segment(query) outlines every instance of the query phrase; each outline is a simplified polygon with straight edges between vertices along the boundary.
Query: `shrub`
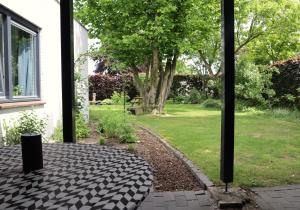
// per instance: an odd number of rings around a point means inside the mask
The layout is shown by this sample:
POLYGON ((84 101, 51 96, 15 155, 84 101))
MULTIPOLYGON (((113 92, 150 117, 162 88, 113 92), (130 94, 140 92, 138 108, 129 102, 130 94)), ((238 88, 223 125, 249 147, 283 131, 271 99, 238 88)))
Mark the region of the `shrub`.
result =
MULTIPOLYGON (((97 74, 89 77, 89 96, 91 101, 93 93, 96 93, 96 99, 101 100, 108 99, 112 97, 114 91, 118 92, 122 92, 125 84, 125 91, 128 95, 130 99, 132 99, 137 96, 138 96, 138 92, 134 85, 132 76, 128 74, 118 75, 97 74)), ((220 83, 218 79, 212 79, 207 76, 197 75, 175 75, 173 81, 170 92, 169 97, 173 99, 177 96, 184 95, 188 92, 190 92, 193 87, 199 91, 204 91, 205 88, 208 88, 208 93, 214 92, 212 97, 217 98, 219 95, 220 83)))
POLYGON ((132 143, 136 141, 136 138, 134 134, 133 124, 132 126, 130 115, 122 113, 123 112, 110 112, 109 114, 107 113, 103 114, 98 125, 98 130, 100 131, 104 131, 104 134, 109 138, 118 138, 121 144, 122 143, 132 143))
POLYGON ((45 140, 45 129, 47 124, 45 119, 41 118, 39 118, 37 114, 33 111, 27 111, 21 113, 20 117, 19 117, 15 120, 12 122, 12 126, 8 126, 4 121, 4 127, 5 135, 2 139, 2 143, 5 145, 11 145, 20 144, 21 140, 21 136, 22 134, 31 133, 41 134, 43 139, 45 140))
POLYGON ((61 123, 59 126, 58 124, 58 126, 54 128, 54 132, 52 136, 51 137, 52 139, 56 141, 61 142, 63 141, 63 131, 61 123))
POLYGON ((85 98, 86 91, 88 91, 87 85, 85 81, 82 77, 80 73, 76 71, 74 74, 75 86, 75 109, 76 113, 80 113, 80 111, 84 108, 85 98))
POLYGON ((194 88, 193 88, 190 93, 189 96, 189 102, 192 104, 199 104, 204 100, 206 99, 206 96, 201 94, 201 92, 194 88))
POLYGON ((91 101, 93 93, 96 93, 96 99, 98 100, 102 100, 107 99, 112 97, 114 91, 118 92, 122 92, 122 91, 125 85, 125 91, 128 95, 130 99, 135 98, 138 94, 138 93, 133 83, 133 79, 129 74, 117 75, 99 74, 95 74, 97 75, 90 76, 89 79, 89 97, 91 101))
POLYGON ((105 145, 106 141, 104 137, 101 136, 99 139, 99 144, 101 145, 105 145))
POLYGON ((276 93, 276 101, 274 101, 274 105, 280 107, 298 108, 299 111, 300 109, 300 67, 299 69, 300 61, 300 56, 297 56, 293 58, 285 61, 279 61, 274 64, 274 65, 278 70, 278 74, 273 74, 272 80, 273 84, 272 86, 276 93))
POLYGON ((124 94, 123 92, 117 93, 119 92, 114 91, 112 96, 111 99, 113 103, 113 104, 118 105, 120 105, 124 103, 124 99, 126 103, 128 102, 129 98, 129 97, 126 93, 124 98, 124 94))
POLYGON ((90 136, 90 127, 89 129, 88 125, 85 120, 83 114, 80 113, 76 115, 76 122, 75 120, 76 128, 76 138, 79 139, 86 138, 90 136))
MULTIPOLYGON (((86 123, 84 117, 82 113, 80 113, 76 115, 75 124, 75 134, 77 139, 79 139, 88 138, 90 135, 90 128, 88 127, 88 123, 86 123)), ((63 140, 63 129, 61 124, 59 124, 54 130, 54 134, 52 135, 52 139, 57 141, 62 142, 63 140)))
POLYGON ((206 108, 215 108, 219 109, 221 108, 221 104, 220 100, 212 99, 208 99, 204 101, 201 105, 201 107, 206 108))
POLYGON ((189 96, 187 95, 177 95, 179 96, 175 96, 173 99, 173 103, 176 104, 185 104, 189 103, 189 96))
POLYGON ((113 105, 114 104, 113 100, 109 99, 103 99, 105 100, 101 101, 101 104, 104 105, 113 105))
POLYGON ((134 134, 134 130, 132 126, 128 124, 125 124, 121 127, 120 128, 119 132, 118 136, 119 134, 120 143, 135 143, 136 141, 136 136, 134 134))
POLYGON ((129 143, 128 148, 127 150, 132 153, 134 153, 136 149, 136 145, 134 144, 130 144, 129 143))
POLYGON ((237 64, 236 69, 236 82, 235 89, 237 98, 240 99, 246 100, 252 103, 252 105, 265 105, 272 99, 276 92, 272 89, 272 81, 271 81, 273 73, 275 72, 275 68, 270 68, 267 66, 259 65, 255 65, 255 64, 241 58, 237 64))

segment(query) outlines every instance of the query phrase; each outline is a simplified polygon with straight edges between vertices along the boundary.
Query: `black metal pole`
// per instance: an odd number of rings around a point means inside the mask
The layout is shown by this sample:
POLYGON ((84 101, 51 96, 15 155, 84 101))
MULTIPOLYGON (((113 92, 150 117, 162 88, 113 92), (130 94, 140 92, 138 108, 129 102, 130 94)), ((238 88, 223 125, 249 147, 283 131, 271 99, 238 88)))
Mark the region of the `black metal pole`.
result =
POLYGON ((60 3, 61 27, 61 53, 62 75, 62 101, 63 125, 63 141, 66 143, 76 143, 75 130, 75 108, 74 77, 74 59, 73 26, 73 0, 61 0, 60 3))
POLYGON ((221 130, 221 169, 220 171, 221 175, 221 179, 226 185, 226 191, 228 183, 233 182, 234 160, 234 121, 235 95, 234 91, 235 81, 235 70, 234 47, 234 0, 222 0, 222 33, 223 55, 223 91, 224 89, 223 96, 222 123, 221 130))

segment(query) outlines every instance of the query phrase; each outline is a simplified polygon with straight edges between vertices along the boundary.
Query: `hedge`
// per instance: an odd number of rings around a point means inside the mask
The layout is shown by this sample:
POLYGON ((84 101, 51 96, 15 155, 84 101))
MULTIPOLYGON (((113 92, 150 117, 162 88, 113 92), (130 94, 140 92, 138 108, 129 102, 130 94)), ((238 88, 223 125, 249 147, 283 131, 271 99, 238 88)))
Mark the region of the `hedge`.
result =
POLYGON ((124 85, 125 89, 126 92, 130 98, 131 99, 138 95, 138 93, 135 87, 134 88, 132 77, 128 75, 111 75, 97 74, 89 77, 89 97, 91 101, 94 93, 96 93, 96 100, 103 100, 111 97, 114 91, 121 92, 123 91, 123 87, 124 85))
POLYGON ((276 106, 287 107, 297 107, 300 111, 300 59, 300 55, 295 57, 288 60, 276 62, 273 66, 274 66, 279 69, 279 74, 274 74, 272 79, 273 85, 273 89, 275 90, 276 94, 275 98, 278 100, 275 103, 276 106), (290 100, 287 98, 294 98, 294 100, 290 100))
MULTIPOLYGON (((125 89, 130 98, 131 99, 137 96, 138 92, 134 86, 132 77, 129 75, 111 75, 97 74, 89 77, 89 92, 90 100, 92 100, 92 94, 96 92, 96 100, 103 100, 111 97, 114 91, 122 92, 123 88, 123 82, 125 77, 126 82, 125 89)), ((203 90, 207 82, 208 78, 209 77, 197 75, 175 75, 171 89, 171 95, 179 95, 178 89, 183 89, 189 87, 198 89, 199 91, 203 90)), ((216 95, 218 90, 215 90, 216 95)))

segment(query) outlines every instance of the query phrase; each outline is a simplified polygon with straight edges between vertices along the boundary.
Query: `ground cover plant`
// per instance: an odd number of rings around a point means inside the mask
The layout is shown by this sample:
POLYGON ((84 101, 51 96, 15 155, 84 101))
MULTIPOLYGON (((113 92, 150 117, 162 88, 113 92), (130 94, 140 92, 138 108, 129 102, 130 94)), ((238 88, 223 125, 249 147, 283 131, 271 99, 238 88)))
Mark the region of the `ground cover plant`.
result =
MULTIPOLYGON (((249 108, 248 110, 236 112, 236 122, 235 163, 235 178, 234 185, 251 187, 256 186, 270 186, 300 183, 300 165, 298 160, 300 159, 300 119, 293 114, 282 113, 284 111, 261 111, 249 108)), ((215 184, 219 184, 220 132, 220 109, 209 108, 203 108, 199 105, 183 104, 178 105, 174 104, 166 104, 166 110, 167 114, 158 116, 148 115, 140 116, 136 117, 136 122, 152 129, 166 139, 174 146, 181 151, 190 159, 203 170, 215 184)), ((90 111, 92 121, 99 119, 104 113, 110 113, 121 110, 121 106, 91 106, 90 111)))

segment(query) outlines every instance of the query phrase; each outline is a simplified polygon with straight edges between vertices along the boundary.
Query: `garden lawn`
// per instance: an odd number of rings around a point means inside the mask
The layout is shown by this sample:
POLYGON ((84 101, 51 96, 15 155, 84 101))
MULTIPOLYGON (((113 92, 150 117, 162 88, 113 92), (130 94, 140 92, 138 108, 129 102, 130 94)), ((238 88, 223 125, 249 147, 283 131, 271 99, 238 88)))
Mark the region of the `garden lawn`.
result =
MULTIPOLYGON (((291 118, 275 118, 274 116, 260 112, 236 112, 235 149, 235 172, 234 185, 251 187, 256 186, 271 186, 300 183, 300 123, 299 119, 291 118)), ((219 184, 220 152, 220 110, 214 110, 204 109, 197 105, 176 105, 168 104, 165 109, 167 114, 164 116, 159 116, 145 115, 136 117, 136 122, 149 128, 163 136, 167 141, 181 151, 201 169, 214 183, 219 184)), ((102 112, 122 110, 122 106, 91 106, 90 111, 92 120, 96 120, 100 117, 102 112)))

